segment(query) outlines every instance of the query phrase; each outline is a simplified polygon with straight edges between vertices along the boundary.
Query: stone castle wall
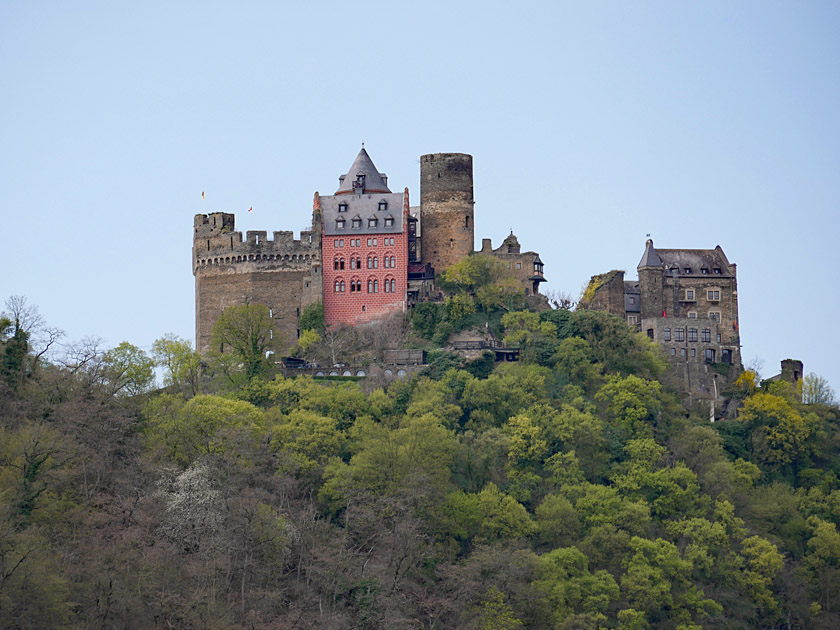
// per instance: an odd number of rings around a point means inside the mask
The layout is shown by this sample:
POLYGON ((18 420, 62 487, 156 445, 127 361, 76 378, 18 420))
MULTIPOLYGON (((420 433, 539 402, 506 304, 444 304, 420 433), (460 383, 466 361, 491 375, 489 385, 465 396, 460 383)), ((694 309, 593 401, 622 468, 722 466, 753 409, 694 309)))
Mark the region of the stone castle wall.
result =
POLYGON ((241 232, 235 231, 234 215, 225 213, 214 213, 209 215, 196 215, 194 225, 193 272, 195 276, 196 316, 196 348, 201 352, 208 351, 212 327, 227 306, 246 303, 263 304, 268 306, 280 332, 283 346, 289 348, 295 344, 299 333, 297 324, 301 309, 308 304, 319 301, 322 293, 320 239, 320 225, 313 225, 313 230, 301 232, 301 239, 295 240, 291 231, 275 231, 271 240, 265 231, 248 231, 244 239, 241 232))

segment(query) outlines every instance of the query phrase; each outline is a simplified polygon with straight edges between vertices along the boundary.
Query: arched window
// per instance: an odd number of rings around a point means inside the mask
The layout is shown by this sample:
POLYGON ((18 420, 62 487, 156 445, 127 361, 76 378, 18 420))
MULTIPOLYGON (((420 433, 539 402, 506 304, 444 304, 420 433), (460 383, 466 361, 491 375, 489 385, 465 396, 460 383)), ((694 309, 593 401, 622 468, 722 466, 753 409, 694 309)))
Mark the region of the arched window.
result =
POLYGON ((367 284, 368 284, 367 290, 369 294, 373 292, 373 280, 371 279, 369 279, 367 284))
POLYGON ((335 280, 334 292, 340 292, 340 280, 338 279, 335 280))
POLYGON ((339 268, 339 260, 337 256, 335 259, 334 257, 334 270, 338 270, 339 268))
POLYGON ((378 268, 378 257, 374 256, 373 259, 373 268, 376 269, 378 268))
POLYGON ((339 269, 343 270, 344 268, 345 262, 343 257, 342 256, 339 260, 339 269))
POLYGON ((391 293, 395 293, 395 279, 391 279, 390 282, 390 291, 391 293))
POLYGON ((340 292, 345 292, 345 284, 344 280, 341 280, 340 285, 340 292))

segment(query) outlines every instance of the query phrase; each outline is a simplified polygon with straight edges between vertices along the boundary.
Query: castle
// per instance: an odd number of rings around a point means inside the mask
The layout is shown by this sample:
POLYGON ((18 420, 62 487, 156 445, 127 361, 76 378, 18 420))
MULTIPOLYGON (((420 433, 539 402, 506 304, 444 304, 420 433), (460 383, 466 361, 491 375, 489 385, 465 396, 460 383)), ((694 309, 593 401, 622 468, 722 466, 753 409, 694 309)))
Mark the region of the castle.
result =
MULTIPOLYGON (((390 190, 386 174, 379 172, 363 146, 346 174, 340 176, 338 189, 330 196, 314 195, 311 230, 302 231, 297 241, 289 231, 275 231, 270 239, 265 231, 248 231, 245 238, 235 228, 235 215, 221 212, 195 215, 192 260, 195 279, 196 321, 196 348, 203 353, 208 349, 212 327, 226 307, 247 302, 267 305, 287 348, 293 346, 300 333, 298 322, 303 307, 322 301, 326 326, 365 324, 405 310, 411 303, 435 297, 434 275, 474 252, 474 201, 472 156, 458 153, 427 154, 420 157, 420 206, 410 206, 408 188, 396 194, 390 190)), ((545 281, 542 262, 536 251, 523 252, 513 232, 494 250, 490 239, 483 239, 481 253, 501 259, 527 295, 539 295, 539 285, 545 281)))
POLYGON ((663 348, 670 367, 666 380, 692 398, 723 402, 723 390, 730 386, 741 370, 736 264, 729 262, 720 245, 712 249, 657 249, 649 238, 637 268, 638 281, 624 281, 624 271, 615 271, 593 276, 578 307, 610 312, 625 319, 630 326, 644 333, 663 348))

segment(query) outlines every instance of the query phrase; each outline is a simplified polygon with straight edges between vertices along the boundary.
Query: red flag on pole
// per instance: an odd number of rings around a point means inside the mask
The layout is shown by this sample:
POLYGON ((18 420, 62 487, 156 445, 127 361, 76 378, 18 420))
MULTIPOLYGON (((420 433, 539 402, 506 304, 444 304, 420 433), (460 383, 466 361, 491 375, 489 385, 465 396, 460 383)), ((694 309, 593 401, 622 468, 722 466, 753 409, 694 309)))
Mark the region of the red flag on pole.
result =
POLYGON ((203 190, 201 194, 202 200, 206 199, 205 198, 205 193, 203 190))
POLYGON ((253 208, 252 206, 250 207, 249 208, 248 212, 252 212, 253 208))
POLYGON ((667 317, 667 314, 665 309, 663 309, 662 317, 663 315, 663 317, 667 317))

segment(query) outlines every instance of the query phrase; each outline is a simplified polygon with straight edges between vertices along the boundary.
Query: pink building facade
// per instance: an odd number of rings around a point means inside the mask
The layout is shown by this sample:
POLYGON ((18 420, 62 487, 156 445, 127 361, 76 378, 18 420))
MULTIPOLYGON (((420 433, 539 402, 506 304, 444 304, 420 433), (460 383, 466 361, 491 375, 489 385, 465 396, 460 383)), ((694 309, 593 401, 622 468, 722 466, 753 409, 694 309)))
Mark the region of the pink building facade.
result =
POLYGON ((338 324, 356 325, 384 318, 393 313, 405 311, 408 268, 408 230, 409 196, 407 187, 403 193, 392 193, 387 185, 387 177, 376 169, 363 147, 347 174, 340 177, 340 187, 333 196, 315 196, 315 211, 320 210, 322 225, 323 303, 325 324, 331 326, 338 324))

